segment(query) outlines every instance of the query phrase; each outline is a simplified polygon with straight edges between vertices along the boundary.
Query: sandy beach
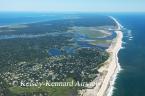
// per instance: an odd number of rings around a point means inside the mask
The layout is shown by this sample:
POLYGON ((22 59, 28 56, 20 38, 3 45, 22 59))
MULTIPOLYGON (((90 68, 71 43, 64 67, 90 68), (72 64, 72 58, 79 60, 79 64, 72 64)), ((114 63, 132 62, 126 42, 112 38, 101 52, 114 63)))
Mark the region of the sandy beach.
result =
POLYGON ((112 94, 114 84, 117 74, 121 69, 118 61, 118 53, 119 51, 122 47, 122 43, 123 33, 121 31, 122 26, 119 23, 115 18, 111 17, 110 18, 116 22, 117 27, 115 31, 117 35, 116 38, 113 39, 112 43, 108 49, 106 50, 110 55, 110 57, 109 58, 99 70, 100 75, 92 82, 96 82, 96 86, 92 87, 94 88, 87 89, 80 91, 81 95, 82 96, 111 96, 112 94))

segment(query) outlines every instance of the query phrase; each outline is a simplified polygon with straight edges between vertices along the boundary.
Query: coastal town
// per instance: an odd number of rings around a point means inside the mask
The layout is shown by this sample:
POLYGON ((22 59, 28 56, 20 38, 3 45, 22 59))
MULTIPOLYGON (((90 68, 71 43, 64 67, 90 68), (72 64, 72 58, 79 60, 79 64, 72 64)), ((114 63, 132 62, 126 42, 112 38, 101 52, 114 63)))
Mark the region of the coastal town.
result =
POLYGON ((118 68, 114 60, 116 60, 117 56, 115 52, 117 52, 116 44, 120 44, 119 43, 122 37, 118 36, 121 30, 119 24, 116 24, 117 21, 112 17, 103 16, 105 17, 97 17, 99 18, 103 18, 102 25, 98 25, 97 26, 98 22, 94 22, 93 18, 90 19, 90 17, 85 18, 86 22, 89 20, 90 24, 84 24, 84 19, 80 19, 74 20, 71 25, 69 19, 64 21, 60 20, 45 22, 40 23, 41 27, 37 27, 39 23, 30 24, 26 24, 27 27, 21 27, 25 25, 14 26, 2 27, 0 29, 4 31, 0 33, 2 35, 13 33, 15 35, 8 35, 4 38, 0 38, 2 42, 0 46, 1 54, 5 54, 1 57, 3 61, 0 64, 6 66, 1 69, 0 77, 3 81, 3 85, 8 91, 18 95, 35 93, 38 90, 45 90, 39 93, 44 93, 50 90, 57 90, 55 93, 52 92, 48 94, 57 94, 54 96, 57 96, 58 89, 51 87, 43 86, 39 87, 35 86, 35 90, 33 90, 33 86, 25 86, 25 83, 29 82, 35 85, 36 82, 72 82, 70 81, 77 82, 86 82, 92 86, 88 86, 82 85, 84 86, 79 87, 74 86, 70 88, 64 87, 65 89, 62 88, 62 90, 67 90, 67 92, 64 96, 68 96, 66 94, 78 94, 82 96, 96 96, 96 91, 98 94, 97 96, 103 96, 107 89, 110 81, 112 77, 118 68), (48 33, 40 29, 42 28, 48 30, 48 33), (80 24, 82 27, 75 25, 80 24), (103 22, 107 22, 105 26, 103 22), (43 31, 40 35, 39 31, 43 31), (20 94, 17 90, 21 90, 20 94), (15 30, 12 32, 8 30, 15 30), (60 26, 54 30, 55 27, 57 27, 60 26), (69 91, 73 89, 73 92, 69 91), (49 24, 46 26, 47 22, 49 24))

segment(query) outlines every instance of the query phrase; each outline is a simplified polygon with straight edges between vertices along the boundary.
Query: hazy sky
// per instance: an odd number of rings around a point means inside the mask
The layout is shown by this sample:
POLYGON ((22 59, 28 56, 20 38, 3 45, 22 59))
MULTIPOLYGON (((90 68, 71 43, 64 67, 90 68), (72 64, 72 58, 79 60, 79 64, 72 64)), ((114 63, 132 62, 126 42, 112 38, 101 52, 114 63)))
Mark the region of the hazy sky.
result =
POLYGON ((0 0, 0 11, 37 11, 35 12, 43 11, 51 12, 62 11, 75 11, 92 12, 108 12, 113 11, 118 12, 122 11, 124 12, 128 11, 135 12, 137 11, 138 12, 142 11, 145 12, 145 0, 0 0))

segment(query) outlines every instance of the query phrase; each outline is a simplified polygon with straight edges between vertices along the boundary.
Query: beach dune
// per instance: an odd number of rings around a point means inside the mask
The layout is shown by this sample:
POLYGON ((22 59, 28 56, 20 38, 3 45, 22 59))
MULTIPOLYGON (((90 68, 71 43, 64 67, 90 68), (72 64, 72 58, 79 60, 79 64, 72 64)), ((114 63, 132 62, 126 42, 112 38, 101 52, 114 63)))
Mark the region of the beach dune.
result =
POLYGON ((110 16, 111 19, 116 23, 116 27, 115 31, 117 35, 116 38, 113 39, 112 43, 108 49, 106 50, 110 55, 109 59, 105 62, 104 66, 103 66, 99 69, 102 75, 99 76, 99 80, 98 77, 95 79, 97 83, 97 84, 94 88, 90 89, 86 89, 81 91, 81 96, 111 96, 112 94, 114 84, 117 74, 120 70, 121 69, 118 61, 118 53, 119 51, 122 47, 122 43, 123 33, 121 31, 122 27, 119 23, 115 18, 110 16))

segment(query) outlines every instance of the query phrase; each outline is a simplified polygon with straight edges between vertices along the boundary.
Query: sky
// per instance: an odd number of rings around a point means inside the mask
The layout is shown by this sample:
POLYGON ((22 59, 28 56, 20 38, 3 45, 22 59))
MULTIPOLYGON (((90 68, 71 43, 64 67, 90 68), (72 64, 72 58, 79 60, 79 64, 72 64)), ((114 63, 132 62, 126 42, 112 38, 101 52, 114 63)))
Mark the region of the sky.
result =
POLYGON ((0 11, 23 11, 40 12, 64 12, 68 11, 73 12, 71 11, 78 12, 145 12, 145 0, 0 0, 0 11))

